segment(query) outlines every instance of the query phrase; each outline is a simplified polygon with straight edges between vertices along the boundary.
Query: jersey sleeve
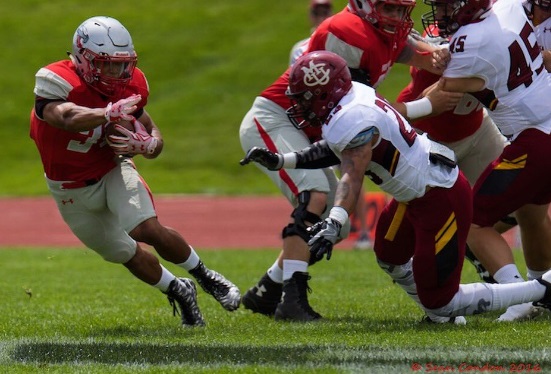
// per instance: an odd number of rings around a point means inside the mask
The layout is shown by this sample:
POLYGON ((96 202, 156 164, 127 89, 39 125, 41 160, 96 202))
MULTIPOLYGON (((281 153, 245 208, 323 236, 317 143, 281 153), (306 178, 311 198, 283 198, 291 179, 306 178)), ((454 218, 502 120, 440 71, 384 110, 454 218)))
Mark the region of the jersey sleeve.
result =
POLYGON ((35 75, 35 86, 34 91, 35 95, 41 98, 46 99, 54 100, 58 99, 62 100, 66 100, 73 87, 70 83, 57 74, 50 70, 42 67, 35 75))

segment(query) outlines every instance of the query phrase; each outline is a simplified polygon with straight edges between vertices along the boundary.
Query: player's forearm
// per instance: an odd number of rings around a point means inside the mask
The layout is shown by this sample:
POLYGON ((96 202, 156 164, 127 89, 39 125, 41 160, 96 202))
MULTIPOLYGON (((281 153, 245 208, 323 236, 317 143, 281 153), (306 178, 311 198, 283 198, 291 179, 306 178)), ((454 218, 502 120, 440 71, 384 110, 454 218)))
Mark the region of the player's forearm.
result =
MULTIPOLYGON (((318 169, 338 165, 340 161, 330 148, 325 140, 314 143, 310 146, 294 153, 296 162, 294 168, 299 169, 318 169)), ((283 157, 291 157, 288 153, 283 157)), ((286 163, 288 159, 284 163, 284 168, 286 163)))
POLYGON ((74 132, 89 131, 106 122, 104 108, 90 108, 79 106, 69 102, 65 102, 57 105, 49 104, 52 108, 46 108, 44 112, 44 119, 51 125, 62 129, 68 131, 74 132))

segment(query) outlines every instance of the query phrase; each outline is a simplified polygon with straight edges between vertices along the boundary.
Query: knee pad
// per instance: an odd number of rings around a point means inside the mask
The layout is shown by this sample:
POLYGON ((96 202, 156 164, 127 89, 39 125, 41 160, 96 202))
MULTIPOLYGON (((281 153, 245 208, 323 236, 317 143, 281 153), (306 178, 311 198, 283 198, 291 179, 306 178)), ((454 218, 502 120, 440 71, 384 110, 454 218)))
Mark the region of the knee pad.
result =
POLYGON ((307 231, 308 225, 307 227, 306 222, 313 224, 321 221, 321 217, 306 210, 310 199, 310 191, 303 191, 298 196, 298 205, 290 215, 294 219, 294 223, 291 223, 284 228, 282 232, 282 239, 291 236, 299 236, 307 243, 310 239, 310 235, 307 231))

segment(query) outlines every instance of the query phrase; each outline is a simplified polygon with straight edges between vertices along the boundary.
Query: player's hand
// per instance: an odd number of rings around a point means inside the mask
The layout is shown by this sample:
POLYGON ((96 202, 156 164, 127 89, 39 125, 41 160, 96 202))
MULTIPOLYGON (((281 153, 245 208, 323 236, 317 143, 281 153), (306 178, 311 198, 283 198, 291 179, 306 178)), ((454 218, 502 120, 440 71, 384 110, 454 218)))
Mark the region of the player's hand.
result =
POLYGON ((432 52, 432 64, 433 68, 442 73, 444 72, 444 71, 451 59, 451 55, 448 48, 440 48, 432 52))
POLYGON ((446 111, 454 110, 457 105, 463 97, 465 95, 463 93, 447 91, 443 90, 444 83, 442 79, 441 79, 423 91, 422 96, 426 97, 430 100, 432 107, 432 115, 436 115, 446 111))
POLYGON ((245 165, 253 161, 258 163, 270 170, 274 171, 282 169, 283 163, 283 157, 281 154, 272 152, 265 148, 253 147, 247 152, 245 156, 240 162, 241 165, 245 165))
POLYGON ((109 103, 105 109, 105 119, 109 122, 119 122, 121 119, 130 121, 133 118, 130 114, 134 112, 137 108, 136 104, 141 100, 141 95, 133 95, 123 99, 122 99, 113 104, 114 103, 109 103))
POLYGON ((315 262, 321 260, 325 254, 328 261, 331 258, 333 246, 337 241, 342 227, 339 222, 331 218, 326 218, 325 220, 317 223, 306 230, 314 235, 309 241, 310 251, 312 257, 311 261, 315 262))
POLYGON ((153 154, 157 146, 158 142, 157 138, 149 134, 142 123, 132 117, 130 120, 134 126, 134 132, 133 132, 118 124, 114 124, 115 128, 123 136, 114 135, 110 135, 106 138, 109 145, 117 155, 124 155, 131 154, 129 155, 142 154, 153 154))

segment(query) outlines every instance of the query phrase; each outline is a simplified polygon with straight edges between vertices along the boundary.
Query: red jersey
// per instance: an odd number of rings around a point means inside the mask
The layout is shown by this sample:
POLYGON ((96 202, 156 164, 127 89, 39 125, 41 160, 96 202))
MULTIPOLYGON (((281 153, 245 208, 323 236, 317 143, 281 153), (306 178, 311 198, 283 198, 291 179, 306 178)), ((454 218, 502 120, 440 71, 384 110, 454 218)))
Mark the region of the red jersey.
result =
MULTIPOLYGON (((411 124, 416 128, 429 134, 430 138, 436 141, 449 143, 459 141, 473 134, 480 128, 483 118, 483 107, 478 100, 469 94, 465 94, 454 110, 444 112, 439 115, 416 120, 411 124)), ((402 90, 397 99, 398 102, 406 102, 418 99, 422 91, 437 81, 441 77, 424 70, 411 67, 410 72, 413 80, 402 90)))
MULTIPOLYGON (((70 132, 50 125, 36 116, 34 107, 31 112, 30 125, 30 136, 35 142, 40 154, 46 176, 51 180, 83 182, 89 180, 98 180, 115 167, 114 154, 105 141, 103 126, 99 126, 92 130, 83 132, 70 132)), ((93 108, 103 108, 110 102, 116 101, 134 94, 141 94, 142 99, 137 105, 139 110, 146 105, 149 92, 147 81, 144 75, 137 67, 134 71, 133 76, 122 95, 116 98, 106 98, 88 85, 77 73, 73 64, 70 60, 64 60, 47 65, 39 71, 41 77, 39 91, 44 93, 45 98, 72 102, 78 105, 93 108)))
MULTIPOLYGON (((311 36, 307 52, 318 50, 325 50, 333 52, 345 59, 349 67, 364 70, 369 74, 371 83, 374 88, 382 81, 394 63, 406 44, 406 38, 398 43, 390 43, 390 39, 385 37, 369 22, 352 13, 346 8, 340 12, 322 22, 311 36)), ((286 110, 291 106, 290 100, 284 95, 288 85, 289 69, 259 95, 276 103, 286 110)), ((311 141, 321 140, 321 128, 305 127, 304 131, 311 141)))

